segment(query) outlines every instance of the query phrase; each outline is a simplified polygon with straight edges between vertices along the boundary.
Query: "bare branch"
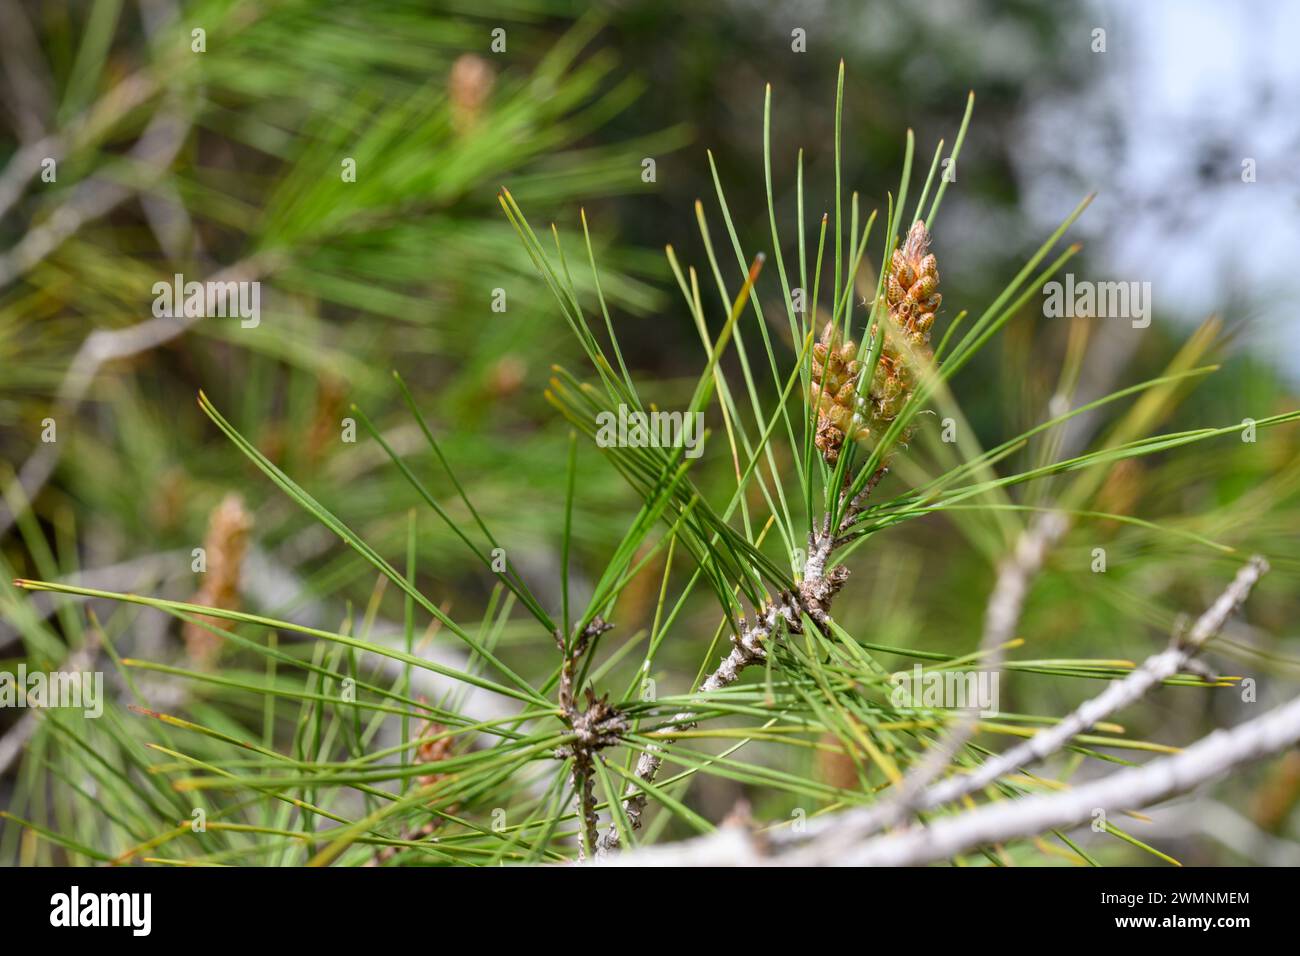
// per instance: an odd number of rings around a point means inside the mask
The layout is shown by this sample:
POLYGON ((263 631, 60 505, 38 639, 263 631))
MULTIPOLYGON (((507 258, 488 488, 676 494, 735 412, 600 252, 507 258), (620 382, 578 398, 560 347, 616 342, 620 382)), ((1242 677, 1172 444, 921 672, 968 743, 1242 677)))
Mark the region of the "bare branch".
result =
MULTIPOLYGON (((1269 568, 1261 557, 1253 557, 1185 635, 1174 639, 1169 648, 1152 656, 1122 680, 1112 682, 1103 693, 1087 701, 1061 721, 999 755, 987 760, 969 774, 951 777, 917 794, 910 804, 913 810, 927 810, 957 801, 1034 762, 1040 761, 1062 749, 1072 738, 1142 698, 1152 688, 1183 670, 1193 655, 1222 630, 1231 614, 1245 602, 1255 584, 1269 568)), ((842 814, 834 840, 843 840, 848 830, 859 840, 898 822, 901 808, 893 803, 842 814)), ((805 836, 816 837, 821 829, 817 821, 811 822, 805 836)))
POLYGON ((1071 828, 1093 819, 1095 811, 1117 812, 1149 806, 1223 776, 1241 764, 1270 755, 1300 742, 1300 698, 1231 730, 1218 730, 1174 756, 1155 760, 1141 767, 1125 769, 1107 777, 1062 793, 996 803, 893 836, 877 837, 846 853, 840 862, 851 866, 916 865, 946 859, 976 846, 999 843, 1056 828, 1071 828))
MULTIPOLYGON (((0 286, 6 285, 27 272, 88 223, 105 215, 134 194, 136 188, 106 177, 96 176, 76 185, 67 200, 39 225, 30 229, 10 250, 0 255, 0 286)), ((157 113, 128 155, 130 159, 150 168, 154 177, 170 166, 189 132, 192 120, 175 104, 157 113)), ((140 176, 141 183, 151 182, 150 177, 140 176)))
POLYGON ((41 170, 41 161, 46 158, 61 160, 71 149, 93 141, 125 116, 157 93, 158 83, 147 71, 141 70, 120 81, 86 113, 70 124, 60 133, 53 133, 24 146, 13 153, 0 176, 0 216, 5 215, 22 196, 25 185, 41 170))
POLYGON ((9 101, 19 139, 24 142, 31 142, 41 137, 53 112, 52 80, 30 21, 19 0, 0 0, 0 64, 10 97, 9 101))
MULTIPOLYGON (((981 645, 983 666, 995 671, 1000 670, 1005 646, 1015 635, 1032 583, 1041 570, 1049 550, 1063 537, 1069 526, 1067 519, 1058 512, 1047 512, 1036 517, 1019 537, 1013 550, 1000 565, 996 582, 987 606, 981 645)), ((941 740, 930 748, 921 762, 906 775, 893 796, 880 810, 889 819, 885 825, 903 817, 917 806, 918 799, 928 786, 943 773, 974 733, 978 717, 973 712, 962 715, 941 740)))
POLYGON ((795 843, 790 834, 759 836, 733 829, 692 840, 610 856, 608 864, 629 866, 782 865, 916 866, 949 859, 973 848, 1024 838, 1053 829, 1070 829, 1092 820, 1099 809, 1108 813, 1144 808, 1223 777, 1245 763, 1275 754, 1300 742, 1300 702, 1299 698, 1230 730, 1217 730, 1175 756, 1164 757, 1064 792, 998 802, 894 834, 856 842, 838 829, 846 813, 829 818, 824 833, 838 837, 801 850, 790 850, 795 843))

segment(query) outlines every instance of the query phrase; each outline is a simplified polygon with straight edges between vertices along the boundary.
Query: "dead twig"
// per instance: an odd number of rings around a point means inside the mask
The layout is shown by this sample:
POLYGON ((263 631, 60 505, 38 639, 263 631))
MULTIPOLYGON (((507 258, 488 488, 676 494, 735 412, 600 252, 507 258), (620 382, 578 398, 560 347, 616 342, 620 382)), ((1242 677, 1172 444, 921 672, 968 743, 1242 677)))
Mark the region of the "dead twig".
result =
POLYGON ((677 866, 834 865, 867 867, 923 865, 945 860, 975 848, 1032 836, 1053 829, 1070 829, 1091 821, 1099 809, 1110 813, 1147 807, 1227 775, 1240 766, 1300 744, 1300 702, 1299 698, 1234 728, 1215 731, 1176 755, 1163 757, 1064 792, 998 802, 891 835, 856 841, 845 813, 827 818, 817 846, 791 850, 802 845, 785 833, 753 834, 732 828, 705 837, 609 856, 606 864, 629 866, 677 866))
MULTIPOLYGON (((1059 512, 1049 512, 1037 516, 1019 537, 1013 550, 999 566, 996 582, 988 603, 980 646, 982 666, 994 671, 1000 670, 1006 644, 1013 639, 1034 580, 1040 572, 1050 549, 1063 537, 1069 526, 1068 520, 1059 512)), ((915 809, 921 793, 950 766, 956 755, 974 734, 978 716, 971 712, 962 715, 941 739, 929 749, 922 761, 905 776, 886 807, 887 815, 899 819, 915 809)))
MULTIPOLYGON (((1190 629, 1175 636, 1167 649, 1154 655, 1121 680, 1114 681, 1102 693, 1084 703, 1061 721, 997 756, 991 757, 970 773, 949 778, 917 794, 908 805, 915 812, 953 803, 1032 763, 1043 760, 1066 746, 1071 739, 1145 696, 1155 686, 1186 669, 1190 660, 1223 628, 1231 615, 1245 602, 1256 583, 1268 570, 1267 562, 1257 556, 1251 559, 1190 629)), ((885 805, 843 814, 841 840, 848 831, 861 838, 893 825, 903 816, 898 804, 885 805)), ((820 825, 811 822, 805 836, 816 839, 820 825)))

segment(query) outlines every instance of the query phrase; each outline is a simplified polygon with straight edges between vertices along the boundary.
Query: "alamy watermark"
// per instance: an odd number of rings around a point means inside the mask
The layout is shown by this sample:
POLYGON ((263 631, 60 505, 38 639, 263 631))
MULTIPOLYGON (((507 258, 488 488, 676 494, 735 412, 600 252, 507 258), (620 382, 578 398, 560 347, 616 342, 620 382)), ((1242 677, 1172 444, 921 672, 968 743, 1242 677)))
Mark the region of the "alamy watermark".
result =
POLYGON ((1077 281, 1072 273, 1066 273, 1064 282, 1052 281, 1044 285, 1044 316, 1049 318, 1076 317, 1118 318, 1131 320, 1132 326, 1139 329, 1147 328, 1151 321, 1151 283, 1134 281, 1091 282, 1087 280, 1077 281))
POLYGON ((55 893, 50 900, 51 910, 49 921, 51 926, 61 928, 94 927, 128 927, 136 937, 148 936, 151 932, 152 895, 148 892, 81 892, 79 885, 72 885, 68 893, 55 893))
POLYGON ((86 718, 99 718, 103 712, 103 672, 28 672, 26 664, 20 663, 16 672, 0 671, 0 708, 63 708, 82 709, 86 718))
POLYGON ((999 696, 1000 672, 983 670, 958 671, 954 670, 925 670, 918 663, 909 671, 896 672, 889 677, 893 688, 890 695, 891 704, 897 709, 914 708, 943 709, 977 711, 981 717, 993 717, 999 714, 999 696))
POLYGON ((686 458, 698 458, 702 453, 704 430, 703 412, 643 412, 630 410, 625 404, 619 404, 618 412, 604 411, 595 416, 598 427, 596 442, 599 447, 627 447, 684 448, 686 458))
POLYGON ((171 282, 160 281, 153 284, 152 291, 155 297, 152 307, 154 317, 191 318, 239 317, 242 328, 256 328, 260 323, 260 281, 185 281, 182 274, 176 273, 171 282))

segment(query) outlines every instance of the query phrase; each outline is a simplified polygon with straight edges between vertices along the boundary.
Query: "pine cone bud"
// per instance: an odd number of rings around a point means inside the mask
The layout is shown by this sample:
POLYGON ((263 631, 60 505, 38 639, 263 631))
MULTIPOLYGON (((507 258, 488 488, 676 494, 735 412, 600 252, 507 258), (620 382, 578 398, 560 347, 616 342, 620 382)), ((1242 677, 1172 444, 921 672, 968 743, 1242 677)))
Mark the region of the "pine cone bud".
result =
MULTIPOLYGON (((841 344, 839 330, 828 322, 813 349, 811 398, 818 411, 816 443, 828 465, 836 464, 845 439, 858 440, 881 435, 907 404, 918 378, 919 365, 931 360, 930 333, 941 299, 936 257, 928 252, 930 237, 923 221, 915 222, 902 245, 893 252, 878 313, 885 317, 880 354, 865 398, 857 393, 856 381, 861 368, 854 343, 841 344)), ((899 439, 905 443, 910 436, 910 427, 899 439)), ((873 330, 873 337, 880 335, 879 324, 873 330)))
POLYGON ((448 83, 448 91, 453 125, 457 133, 463 134, 468 132, 477 124, 495 81, 494 71, 487 61, 476 55, 467 53, 461 55, 453 64, 448 83))
POLYGON ((826 461, 833 465, 838 459, 841 448, 846 438, 855 438, 862 423, 859 411, 864 404, 856 393, 856 381, 861 372, 861 365, 856 359, 856 342, 842 343, 839 331, 831 321, 826 323, 819 341, 813 346, 812 375, 810 386, 811 399, 818 411, 816 443, 826 461))
MULTIPOLYGON (((237 610, 240 605, 240 575, 253 520, 240 494, 228 493, 211 515, 204 545, 206 565, 203 582, 191 602, 227 610, 237 610)), ((221 637, 196 622, 187 622, 182 631, 190 658, 200 667, 207 668, 214 663, 222 644, 221 637)), ((230 628, 230 621, 200 614, 196 620, 217 627, 230 628)))
MULTIPOLYGON (((448 759, 452 754, 456 738, 449 736, 439 736, 447 733, 447 726, 429 719, 421 722, 415 737, 421 742, 415 747, 415 760, 421 764, 432 764, 448 759), (432 740, 423 738, 437 738, 432 740)), ((444 778, 444 774, 438 772, 417 776, 417 781, 420 786, 429 786, 444 778)))
POLYGON ((918 220, 912 227, 903 245, 894 250, 885 290, 889 317, 896 330, 915 348, 928 347, 930 330, 943 297, 937 291, 939 283, 936 257, 928 252, 930 237, 923 221, 918 220))

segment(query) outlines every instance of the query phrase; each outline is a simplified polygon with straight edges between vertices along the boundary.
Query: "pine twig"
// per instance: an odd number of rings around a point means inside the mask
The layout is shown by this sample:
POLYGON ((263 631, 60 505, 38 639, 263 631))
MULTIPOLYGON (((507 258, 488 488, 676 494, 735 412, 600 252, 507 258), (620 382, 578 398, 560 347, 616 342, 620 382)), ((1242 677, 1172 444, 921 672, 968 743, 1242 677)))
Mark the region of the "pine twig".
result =
POLYGON ((878 837, 843 855, 844 865, 876 866, 889 865, 919 865, 949 858, 976 846, 999 843, 1056 828, 1071 828, 1091 820, 1096 809, 1135 809, 1152 805, 1224 775, 1243 763, 1265 757, 1300 742, 1300 698, 1231 730, 1217 730, 1180 753, 1136 768, 1129 768, 1102 779, 1059 794, 999 802, 894 836, 878 837))
MULTIPOLYGON (((1074 737, 1142 698, 1154 687, 1185 669, 1189 661, 1224 627, 1229 617, 1245 602, 1256 583, 1268 571, 1268 563, 1257 555, 1241 568, 1234 579, 1186 633, 1175 637, 1168 648, 1150 657, 1123 679, 1111 683, 1102 693, 1085 702, 1059 722, 1001 754, 987 760, 969 774, 952 777, 918 793, 908 805, 888 804, 843 814, 843 826, 860 839, 895 824, 907 809, 926 810, 952 803, 985 788, 998 779, 1060 751, 1074 737)), ((817 838, 819 827, 811 822, 804 835, 817 838)))
POLYGON ((1098 809, 1138 809, 1153 805, 1225 775, 1242 765, 1300 744, 1300 697, 1263 715, 1229 730, 1219 729, 1179 753, 1124 770, 1068 791, 999 802, 898 833, 853 843, 849 835, 840 832, 844 814, 830 818, 822 833, 827 837, 807 852, 789 852, 790 840, 762 839, 739 828, 724 829, 708 836, 610 857, 611 865, 642 866, 728 865, 735 866, 770 865, 918 866, 945 860, 979 846, 1002 843, 1056 829, 1070 829, 1090 821, 1098 809))
MULTIPOLYGON (((746 619, 733 637, 731 650, 718 666, 701 684, 700 693, 706 694, 730 686, 748 666, 764 661, 767 655, 766 645, 783 622, 790 632, 800 633, 804 614, 819 625, 828 625, 830 607, 834 596, 844 585, 849 573, 842 565, 827 571, 826 567, 835 550, 844 543, 843 533, 852 523, 888 469, 881 467, 869 479, 865 488, 849 503, 837 528, 832 533, 828 515, 823 521, 820 533, 810 534, 809 551, 802 570, 801 580, 794 591, 781 592, 770 604, 757 608, 753 626, 746 619)), ((652 744, 639 756, 635 772, 639 780, 651 784, 656 778, 664 760, 662 747, 652 744)), ((632 783, 624 794, 624 810, 633 831, 639 828, 648 797, 644 788, 632 783)), ((669 737, 693 727, 695 715, 689 710, 675 715, 662 734, 669 737)), ((612 822, 597 842, 597 856, 620 847, 620 834, 612 822)))
POLYGON ((618 744, 627 729, 627 721, 621 713, 609 705, 608 694, 598 699, 590 688, 586 688, 586 709, 578 709, 575 685, 575 673, 577 664, 595 639, 614 626, 597 615, 574 639, 572 646, 567 646, 563 634, 557 631, 556 640, 563 656, 559 684, 559 702, 561 714, 574 733, 573 741, 556 751, 557 759, 573 759, 573 786, 579 802, 579 813, 583 829, 583 837, 579 845, 579 861, 585 860, 588 853, 596 852, 599 842, 599 818, 595 808, 594 779, 595 775, 594 756, 597 750, 618 744))

